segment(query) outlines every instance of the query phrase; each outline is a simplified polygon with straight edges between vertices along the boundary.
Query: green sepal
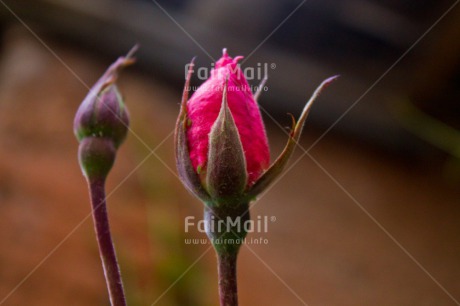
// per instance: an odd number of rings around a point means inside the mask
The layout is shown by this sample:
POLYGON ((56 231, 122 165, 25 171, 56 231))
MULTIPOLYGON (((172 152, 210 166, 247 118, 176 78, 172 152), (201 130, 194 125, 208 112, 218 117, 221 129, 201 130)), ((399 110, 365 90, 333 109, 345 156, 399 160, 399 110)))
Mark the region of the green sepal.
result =
POLYGON ((175 134, 175 147, 176 165, 179 177, 187 189, 194 195, 205 203, 211 203, 211 199, 209 195, 203 187, 200 179, 194 168, 190 159, 186 134, 189 120, 187 116, 187 111, 186 104, 188 100, 189 87, 194 65, 194 58, 190 63, 182 98, 180 114, 176 123, 175 134))
POLYGON ((209 136, 209 146, 206 177, 206 187, 209 194, 216 203, 227 202, 234 204, 242 196, 247 184, 247 178, 246 161, 242 144, 240 139, 239 132, 227 103, 227 92, 228 80, 226 80, 223 92, 221 108, 217 118, 212 127, 209 136))
POLYGON ((306 120, 312 106, 314 102, 322 91, 324 89, 331 83, 339 77, 337 76, 333 76, 323 81, 317 88, 305 106, 297 123, 293 119, 293 127, 286 145, 282 152, 271 166, 262 175, 250 188, 245 194, 247 200, 251 200, 255 198, 269 186, 281 173, 292 155, 300 137, 306 120))

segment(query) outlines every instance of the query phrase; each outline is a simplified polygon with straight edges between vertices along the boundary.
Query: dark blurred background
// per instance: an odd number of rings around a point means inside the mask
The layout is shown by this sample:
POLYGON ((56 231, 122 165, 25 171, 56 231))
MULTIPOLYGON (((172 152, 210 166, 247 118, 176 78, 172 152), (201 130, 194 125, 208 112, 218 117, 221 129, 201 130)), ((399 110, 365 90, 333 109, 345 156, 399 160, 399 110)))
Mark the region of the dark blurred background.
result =
MULTIPOLYGON (((363 103, 340 120, 333 132, 343 132, 377 144, 408 150, 416 150, 412 137, 402 129, 400 120, 411 115, 408 104, 413 105, 425 113, 455 128, 459 128, 459 98, 460 16, 452 1, 372 1, 368 0, 338 1, 240 1, 154 1, 150 0, 72 1, 11 1, 5 3, 36 30, 52 35, 60 41, 75 45, 103 56, 116 56, 126 51, 135 43, 141 43, 138 68, 143 69, 166 81, 181 84, 184 64, 197 55, 197 64, 207 67, 221 54, 222 47, 227 47, 232 55, 250 55, 243 65, 256 68, 258 63, 275 63, 276 69, 268 68, 270 92, 264 98, 265 108, 278 117, 285 116, 286 110, 298 113, 310 91, 326 76, 340 74, 343 78, 329 98, 316 107, 316 115, 311 118, 315 125, 327 128, 365 93, 363 103), (365 92, 391 67, 387 74, 370 93, 365 92), (441 20, 437 20, 451 7, 451 12, 441 20)), ((2 7, 2 21, 4 25, 18 22, 11 13, 2 7)))
MULTIPOLYGON (((302 145, 313 155, 304 157, 254 208, 256 213, 276 215, 279 221, 270 236, 270 245, 243 251, 240 269, 242 305, 459 305, 460 295, 459 188, 460 174, 460 1, 369 0, 247 1, 176 0, 172 1, 126 0, 68 1, 64 0, 0 1, 1 52, 0 57, 1 166, 0 193, 2 216, 10 216, 1 223, 3 239, 0 261, 0 305, 104 305, 105 294, 89 221, 83 224, 85 232, 75 232, 83 241, 68 241, 61 247, 69 251, 51 256, 48 260, 69 273, 49 275, 50 266, 35 268, 89 212, 84 184, 75 161, 76 144, 71 133, 72 115, 88 90, 109 63, 138 43, 137 62, 121 80, 131 112, 135 136, 131 135, 109 187, 116 187, 128 173, 134 172, 114 198, 114 227, 119 240, 132 305, 216 305, 214 259, 211 251, 196 268, 188 270, 206 246, 183 246, 183 216, 202 213, 200 204, 186 193, 175 178, 171 136, 184 79, 185 64, 197 55, 197 67, 208 67, 221 56, 222 48, 227 47, 231 56, 244 55, 243 67, 268 67, 268 90, 262 93, 260 102, 273 149, 272 160, 281 149, 290 120, 288 113, 298 115, 312 91, 324 78, 340 73, 340 79, 329 87, 314 106, 302 145), (77 213, 59 227, 54 222, 68 217, 69 212, 59 205, 74 201, 77 213), (28 218, 44 229, 33 231, 22 222, 26 211, 32 211, 28 218), (135 168, 158 143, 161 147, 142 168, 135 168), (56 236, 30 247, 38 232, 47 237, 48 230, 56 236), (125 202, 137 202, 129 213, 125 202), (84 283, 93 277, 94 286, 84 283), (144 224, 132 233, 130 228, 144 224)), ((261 79, 255 78, 250 85, 257 85, 261 79)), ((194 85, 202 81, 195 77, 194 85)))

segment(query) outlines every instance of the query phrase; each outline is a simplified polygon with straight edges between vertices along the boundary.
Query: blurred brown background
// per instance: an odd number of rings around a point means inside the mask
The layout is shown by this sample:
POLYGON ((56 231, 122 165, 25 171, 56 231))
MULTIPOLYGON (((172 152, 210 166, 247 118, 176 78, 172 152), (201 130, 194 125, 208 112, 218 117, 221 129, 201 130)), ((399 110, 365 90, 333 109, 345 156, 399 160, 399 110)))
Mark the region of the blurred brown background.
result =
POLYGON ((107 186, 110 219, 130 305, 217 305, 215 257, 208 245, 186 245, 184 238, 206 238, 202 233, 184 233, 185 216, 201 217, 203 205, 186 192, 175 175, 172 135, 184 80, 184 65, 198 55, 197 66, 209 67, 221 54, 221 48, 227 47, 231 55, 246 55, 245 68, 269 63, 267 90, 260 98, 274 159, 283 147, 290 122, 287 112, 297 115, 314 88, 327 76, 338 74, 342 77, 329 88, 313 107, 301 144, 308 154, 299 148, 283 178, 252 206, 252 216, 275 216, 267 234, 252 233, 249 238, 266 238, 269 244, 243 246, 239 262, 240 305, 459 305, 460 297, 460 200, 460 103, 460 8, 457 1, 303 1, 148 1, 106 0, 73 2, 61 0, 21 1, 0 1, 1 56, 0 64, 0 305, 109 305, 93 231, 87 189, 76 159, 77 143, 71 130, 74 113, 89 89, 112 61, 139 42, 138 63, 123 74, 119 83, 130 111, 133 131, 121 149, 107 186))

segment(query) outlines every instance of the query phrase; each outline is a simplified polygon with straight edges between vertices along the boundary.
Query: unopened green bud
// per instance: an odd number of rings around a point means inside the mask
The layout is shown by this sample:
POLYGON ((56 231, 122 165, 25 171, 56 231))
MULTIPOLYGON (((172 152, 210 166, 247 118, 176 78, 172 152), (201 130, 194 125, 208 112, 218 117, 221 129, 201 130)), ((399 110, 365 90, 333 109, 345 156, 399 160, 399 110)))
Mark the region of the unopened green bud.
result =
POLYGON ((123 141, 127 134, 129 123, 128 113, 118 89, 115 84, 111 84, 96 93, 90 93, 81 105, 77 112, 75 119, 74 126, 76 137, 80 141, 87 137, 100 137, 110 139, 117 149, 123 141))
POLYGON ((136 49, 136 47, 125 57, 121 57, 111 65, 90 91, 78 109, 74 121, 74 132, 80 144, 79 149, 79 159, 82 170, 88 180, 99 179, 105 179, 113 164, 115 159, 117 149, 125 139, 129 128, 129 116, 120 93, 115 83, 117 79, 119 71, 124 67, 133 63, 135 61, 130 57, 136 49))

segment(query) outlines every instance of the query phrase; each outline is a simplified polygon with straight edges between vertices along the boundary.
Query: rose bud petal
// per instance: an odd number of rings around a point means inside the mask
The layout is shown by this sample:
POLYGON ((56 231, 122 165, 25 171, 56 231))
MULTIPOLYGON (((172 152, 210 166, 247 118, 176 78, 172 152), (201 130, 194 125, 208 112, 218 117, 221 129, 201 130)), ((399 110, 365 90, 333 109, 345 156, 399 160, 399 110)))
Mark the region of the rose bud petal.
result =
POLYGON ((206 174, 208 170, 209 144, 211 129, 215 122, 222 107, 223 95, 223 90, 228 78, 227 103, 237 129, 244 153, 246 163, 247 185, 251 187, 269 165, 269 150, 267 137, 259 109, 244 74, 238 66, 238 62, 242 57, 230 58, 224 48, 222 59, 216 62, 215 67, 211 72, 211 77, 199 87, 186 104, 187 118, 187 138, 190 157, 193 167, 206 187, 206 174))

